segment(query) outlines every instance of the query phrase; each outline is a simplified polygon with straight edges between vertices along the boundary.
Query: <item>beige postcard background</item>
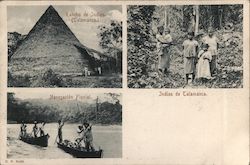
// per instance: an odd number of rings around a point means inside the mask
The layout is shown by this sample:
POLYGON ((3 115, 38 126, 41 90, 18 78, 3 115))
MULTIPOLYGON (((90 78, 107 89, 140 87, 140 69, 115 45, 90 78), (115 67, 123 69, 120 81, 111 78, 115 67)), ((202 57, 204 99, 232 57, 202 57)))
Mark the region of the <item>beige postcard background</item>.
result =
POLYGON ((180 0, 178 1, 70 1, 42 1, 38 2, 26 1, 0 1, 0 78, 1 82, 0 91, 0 164, 181 164, 210 165, 247 165, 249 162, 249 58, 249 0, 231 1, 184 1, 180 0), (244 81, 243 88, 233 89, 131 89, 127 88, 127 58, 126 5, 141 4, 139 5, 149 4, 154 5, 159 4, 163 5, 190 4, 234 4, 237 3, 244 4, 244 36, 244 48, 243 52, 244 68, 244 81), (112 89, 68 88, 7 88, 7 13, 6 6, 11 5, 63 5, 122 5, 123 11, 123 88, 119 89, 112 89), (7 138, 7 92, 25 92, 48 93, 57 92, 67 94, 71 92, 84 93, 96 93, 113 92, 122 93, 123 116, 122 127, 122 158, 84 159, 7 159, 7 148, 6 144, 7 138), (182 92, 205 92, 208 96, 183 96, 182 92), (159 92, 181 93, 181 96, 159 96, 159 92))

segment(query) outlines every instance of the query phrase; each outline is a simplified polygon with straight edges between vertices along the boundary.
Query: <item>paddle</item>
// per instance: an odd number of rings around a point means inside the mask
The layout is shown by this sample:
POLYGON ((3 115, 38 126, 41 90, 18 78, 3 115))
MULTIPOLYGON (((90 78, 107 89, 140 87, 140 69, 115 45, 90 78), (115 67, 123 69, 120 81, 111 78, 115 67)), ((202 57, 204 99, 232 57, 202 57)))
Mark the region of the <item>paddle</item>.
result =
POLYGON ((57 134, 54 144, 57 142, 58 134, 57 134))

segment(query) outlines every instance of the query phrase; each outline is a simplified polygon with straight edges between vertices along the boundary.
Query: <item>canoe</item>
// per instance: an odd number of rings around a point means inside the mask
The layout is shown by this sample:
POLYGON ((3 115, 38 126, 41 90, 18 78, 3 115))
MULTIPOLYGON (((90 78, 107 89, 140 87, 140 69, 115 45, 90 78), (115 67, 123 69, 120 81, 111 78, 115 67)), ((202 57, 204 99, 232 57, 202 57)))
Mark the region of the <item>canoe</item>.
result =
POLYGON ((22 140, 24 142, 29 143, 27 144, 37 145, 42 147, 46 147, 48 146, 48 142, 49 136, 48 134, 40 137, 38 137, 34 138, 36 137, 25 136, 21 136, 19 137, 21 141, 22 140))
POLYGON ((66 144, 57 142, 58 148, 59 148, 66 152, 67 153, 71 154, 73 157, 80 158, 100 158, 102 157, 102 153, 103 151, 104 150, 100 149, 97 151, 88 151, 83 147, 79 148, 75 148, 71 146, 67 146, 66 144))

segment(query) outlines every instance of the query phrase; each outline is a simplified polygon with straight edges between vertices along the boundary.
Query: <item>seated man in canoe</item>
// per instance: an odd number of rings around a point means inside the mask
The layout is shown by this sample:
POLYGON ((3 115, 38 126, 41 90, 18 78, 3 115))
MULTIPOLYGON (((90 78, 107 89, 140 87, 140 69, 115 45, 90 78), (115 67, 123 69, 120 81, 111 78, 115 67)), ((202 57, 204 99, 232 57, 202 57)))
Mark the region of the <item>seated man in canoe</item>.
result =
POLYGON ((83 125, 79 125, 77 129, 77 134, 78 132, 79 137, 75 139, 76 143, 77 148, 78 147, 82 147, 82 144, 81 144, 84 139, 84 129, 83 125))

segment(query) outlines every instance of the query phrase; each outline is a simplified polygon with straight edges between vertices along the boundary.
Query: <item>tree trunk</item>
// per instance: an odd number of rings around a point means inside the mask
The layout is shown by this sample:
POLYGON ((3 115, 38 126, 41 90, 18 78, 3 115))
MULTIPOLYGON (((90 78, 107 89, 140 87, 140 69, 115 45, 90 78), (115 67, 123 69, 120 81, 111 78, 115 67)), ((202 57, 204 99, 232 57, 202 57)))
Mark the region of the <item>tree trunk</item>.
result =
POLYGON ((219 29, 222 29, 222 25, 223 15, 223 7, 221 5, 219 8, 219 29))
POLYGON ((168 25, 168 18, 167 7, 165 5, 164 10, 164 29, 166 29, 168 25))
POLYGON ((194 31, 196 36, 198 34, 199 26, 199 5, 196 5, 195 8, 195 30, 194 31))
POLYGON ((209 6, 209 16, 208 14, 209 18, 209 25, 208 30, 211 30, 212 28, 213 17, 212 6, 209 6))
POLYGON ((97 118, 98 108, 99 108, 98 105, 98 98, 97 96, 96 103, 96 110, 95 119, 95 123, 97 123, 97 122, 98 116, 97 118))

